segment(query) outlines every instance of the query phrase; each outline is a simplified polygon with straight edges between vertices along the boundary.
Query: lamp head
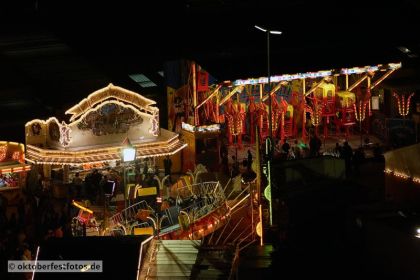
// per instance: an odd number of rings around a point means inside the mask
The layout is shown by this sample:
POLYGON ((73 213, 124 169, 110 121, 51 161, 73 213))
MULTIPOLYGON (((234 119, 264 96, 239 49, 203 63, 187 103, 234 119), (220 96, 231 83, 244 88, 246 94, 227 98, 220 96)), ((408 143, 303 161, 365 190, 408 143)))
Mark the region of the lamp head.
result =
POLYGON ((269 32, 269 34, 280 35, 282 34, 282 32, 277 30, 269 30, 265 28, 261 27, 257 25, 254 25, 255 28, 261 31, 265 32, 269 32))
POLYGON ((127 162, 134 161, 136 156, 136 150, 135 148, 131 146, 128 146, 123 149, 123 162, 127 162))

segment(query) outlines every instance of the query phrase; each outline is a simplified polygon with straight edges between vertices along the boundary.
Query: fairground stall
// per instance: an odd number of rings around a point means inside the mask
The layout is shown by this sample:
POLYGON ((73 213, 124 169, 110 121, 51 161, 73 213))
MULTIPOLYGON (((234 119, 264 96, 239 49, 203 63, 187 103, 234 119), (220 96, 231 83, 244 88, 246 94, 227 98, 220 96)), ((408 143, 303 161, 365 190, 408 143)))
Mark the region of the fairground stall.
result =
POLYGON ((241 149, 243 140, 249 143, 255 143, 255 127, 257 127, 261 140, 272 134, 275 139, 301 139, 306 142, 309 134, 318 135, 326 138, 333 136, 348 138, 355 130, 360 134, 369 134, 374 113, 378 111, 381 101, 383 104, 383 90, 379 86, 384 80, 401 67, 401 63, 393 63, 359 67, 326 70, 313 72, 280 75, 265 77, 216 82, 207 72, 194 62, 185 61, 182 65, 168 65, 169 72, 165 76, 168 82, 168 110, 171 130, 180 131, 182 122, 196 127, 218 123, 226 137, 229 145, 234 145, 241 149), (186 77, 182 83, 172 82, 180 80, 172 78, 177 69, 185 69, 179 76, 186 77))
POLYGON ((20 196, 22 189, 26 187, 26 176, 31 167, 29 164, 25 164, 24 157, 25 149, 24 144, 13 142, 0 141, 0 193, 7 198, 10 204, 16 203, 20 196))
POLYGON ((69 122, 61 121, 54 117, 44 120, 36 119, 26 123, 25 128, 27 149, 26 154, 27 161, 38 166, 47 180, 52 179, 54 193, 59 196, 66 195, 67 191, 65 185, 71 182, 78 184, 92 174, 96 183, 103 178, 112 180, 128 168, 132 171, 127 174, 133 174, 141 173, 144 180, 144 175, 151 174, 152 177, 162 171, 163 158, 169 156, 173 162, 171 170, 176 171, 180 168, 180 151, 187 145, 180 141, 177 133, 159 128, 159 110, 155 105, 155 101, 146 98, 134 92, 109 84, 108 86, 93 93, 68 110, 66 114, 70 115, 69 122), (127 167, 127 161, 122 165, 123 149, 129 146, 134 147, 133 156, 127 167))

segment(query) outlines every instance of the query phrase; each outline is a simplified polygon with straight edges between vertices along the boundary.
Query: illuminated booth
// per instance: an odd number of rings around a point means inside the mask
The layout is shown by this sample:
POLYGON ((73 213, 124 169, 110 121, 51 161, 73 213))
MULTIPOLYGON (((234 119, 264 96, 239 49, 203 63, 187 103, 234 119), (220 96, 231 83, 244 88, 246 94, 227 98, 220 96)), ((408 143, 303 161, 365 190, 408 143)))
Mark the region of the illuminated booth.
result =
POLYGON ((23 187, 25 187, 26 181, 26 174, 30 169, 30 165, 24 163, 24 155, 25 151, 24 144, 13 142, 0 141, 0 192, 19 190, 23 187))
POLYGON ((63 184, 69 183, 76 172, 80 173, 81 177, 91 169, 118 168, 122 159, 122 152, 124 148, 124 143, 127 138, 135 149, 136 163, 141 165, 146 161, 150 168, 161 167, 164 156, 171 156, 174 168, 180 168, 180 151, 187 145, 180 141, 177 133, 159 128, 159 109, 154 106, 156 102, 131 91, 110 84, 92 94, 65 112, 70 115, 69 124, 54 117, 45 120, 35 119, 25 124, 25 135, 27 148, 26 155, 26 160, 30 163, 42 166, 45 178, 51 178, 51 169, 57 169, 62 170, 63 184))

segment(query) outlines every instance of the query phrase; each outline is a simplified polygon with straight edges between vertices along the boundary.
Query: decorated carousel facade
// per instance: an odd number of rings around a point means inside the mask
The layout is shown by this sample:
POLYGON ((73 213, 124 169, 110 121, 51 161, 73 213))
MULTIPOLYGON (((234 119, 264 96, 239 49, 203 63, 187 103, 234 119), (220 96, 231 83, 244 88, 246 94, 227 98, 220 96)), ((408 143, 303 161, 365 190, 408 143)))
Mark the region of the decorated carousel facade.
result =
POLYGON ((154 106, 156 102, 131 91, 109 84, 108 86, 93 93, 65 112, 70 115, 69 122, 61 121, 54 117, 45 120, 35 119, 25 124, 26 152, 26 161, 33 164, 43 166, 44 175, 49 178, 51 174, 51 167, 63 167, 63 181, 68 183, 71 176, 71 170, 83 170, 108 166, 114 166, 121 161, 123 149, 128 141, 136 149, 136 160, 148 160, 150 166, 158 166, 157 159, 167 156, 175 157, 178 152, 178 158, 174 161, 179 161, 179 151, 187 146, 180 140, 177 133, 159 128, 159 109, 154 106))

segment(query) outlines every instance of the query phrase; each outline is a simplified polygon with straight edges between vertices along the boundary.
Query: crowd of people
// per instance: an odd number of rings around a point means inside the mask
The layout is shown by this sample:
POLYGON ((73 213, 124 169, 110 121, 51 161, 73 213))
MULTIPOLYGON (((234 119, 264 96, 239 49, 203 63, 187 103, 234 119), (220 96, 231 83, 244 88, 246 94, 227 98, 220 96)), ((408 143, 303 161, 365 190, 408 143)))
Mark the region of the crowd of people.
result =
MULTIPOLYGON (((41 182, 32 188, 37 191, 31 193, 28 188, 23 189, 18 202, 16 205, 11 205, 12 202, 7 200, 6 197, 0 194, 0 259, 5 260, 34 260, 37 246, 41 243, 53 237, 59 238, 71 236, 71 218, 74 213, 69 201, 58 201, 52 197, 50 192, 43 188, 41 182)), ((31 274, 19 274, 7 275, 15 279, 31 279, 31 274)), ((6 266, 1 265, 0 274, 6 273, 6 266)))
MULTIPOLYGON (((366 148, 371 149, 373 156, 373 160, 383 160, 383 151, 381 145, 377 142, 374 146, 369 139, 365 139, 365 146, 354 149, 350 146, 349 141, 345 141, 341 144, 337 142, 335 147, 327 150, 322 149, 323 144, 321 140, 316 134, 312 133, 307 144, 301 140, 296 139, 292 141, 288 139, 280 140, 277 143, 274 148, 273 155, 273 160, 288 160, 310 158, 326 155, 328 155, 343 159, 345 163, 345 167, 347 175, 360 173, 360 165, 366 160, 366 148), (366 142, 368 140, 369 146, 366 142)), ((241 168, 240 160, 238 159, 236 155, 229 155, 227 146, 221 146, 221 166, 220 171, 229 176, 234 177, 241 173, 243 175, 246 171, 251 170, 252 162, 252 154, 250 150, 247 151, 248 157, 244 158, 242 162, 243 168, 241 168)), ((260 146, 261 157, 264 162, 266 144, 264 141, 260 146)))
POLYGON ((275 149, 274 158, 285 159, 297 159, 311 157, 316 157, 322 154, 320 152, 322 145, 322 141, 316 134, 310 136, 309 145, 301 141, 295 140, 291 146, 288 139, 284 139, 284 141, 279 140, 279 141, 275 149))
MULTIPOLYGON (((92 204, 100 205, 104 203, 107 182, 111 180, 115 182, 116 187, 112 195, 122 192, 122 174, 115 170, 108 168, 103 170, 93 169, 83 179, 80 173, 75 173, 71 183, 66 186, 68 191, 63 198, 56 198, 51 184, 34 169, 28 175, 27 186, 21 189, 20 199, 17 204, 12 201, 8 201, 6 197, 0 194, 0 259, 7 260, 31 260, 35 259, 36 248, 39 244, 53 237, 59 238, 72 236, 71 226, 73 217, 77 216, 79 209, 71 205, 73 200, 80 201, 88 201, 92 204)), ((141 166, 134 166, 135 182, 146 186, 154 186, 159 187, 148 165, 141 166)), ((172 163, 169 158, 165 161, 165 172, 169 176, 172 163)), ((17 279, 25 279, 26 274, 16 274, 17 279)), ((2 271, 6 266, 2 266, 2 271)))

